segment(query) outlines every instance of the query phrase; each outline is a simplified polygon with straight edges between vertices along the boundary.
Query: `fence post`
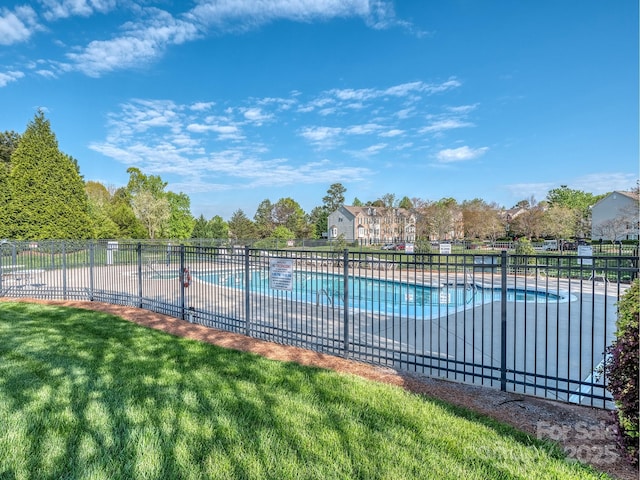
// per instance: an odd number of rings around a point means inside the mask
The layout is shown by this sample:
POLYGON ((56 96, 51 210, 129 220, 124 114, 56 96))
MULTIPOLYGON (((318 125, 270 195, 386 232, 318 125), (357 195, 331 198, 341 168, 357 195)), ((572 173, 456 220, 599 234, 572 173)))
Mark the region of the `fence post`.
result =
POLYGON ((143 295, 142 270, 142 245, 140 241, 137 245, 137 259, 138 281, 138 304, 139 308, 143 307, 142 301, 143 295))
POLYGON ((67 281, 66 258, 66 243, 63 239, 62 244, 62 263, 63 285, 63 299, 67 301, 67 281))
POLYGON ((501 342, 500 373, 501 391, 506 391, 506 385, 507 381, 506 377, 507 363, 507 253, 504 249, 501 253, 501 342))
POLYGON ((180 272, 179 276, 180 282, 180 314, 182 320, 186 320, 185 307, 186 301, 186 290, 185 283, 187 279, 185 277, 185 245, 181 244, 179 247, 180 265, 180 272))
POLYGON ((250 311, 250 275, 249 246, 245 244, 244 259, 244 291, 245 295, 244 299, 245 307, 245 336, 251 336, 250 311))
POLYGON ((347 357, 349 356, 349 330, 348 319, 349 321, 348 309, 349 291, 348 287, 349 271, 348 264, 349 258, 348 253, 349 255, 348 249, 344 249, 343 256, 343 306, 344 348, 344 356, 347 357))
POLYGON ((90 283, 89 290, 89 295, 90 301, 94 301, 94 275, 95 253, 95 243, 92 241, 90 241, 89 246, 89 260, 90 264, 89 275, 90 275, 89 279, 90 283))

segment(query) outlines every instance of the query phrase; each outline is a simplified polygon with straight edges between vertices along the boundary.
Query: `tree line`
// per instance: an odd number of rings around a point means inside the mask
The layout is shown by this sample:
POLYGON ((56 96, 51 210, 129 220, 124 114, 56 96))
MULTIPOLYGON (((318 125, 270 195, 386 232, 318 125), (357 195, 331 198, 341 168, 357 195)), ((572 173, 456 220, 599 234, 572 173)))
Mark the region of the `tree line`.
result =
MULTIPOLYGON (((262 201, 251 219, 242 209, 236 210, 228 221, 217 215, 207 220, 202 214, 197 219, 192 215, 189 196, 167 190, 167 183, 159 176, 146 174, 134 167, 128 168, 129 179, 126 186, 117 188, 94 181, 84 181, 76 159, 60 151, 49 121, 40 110, 21 135, 13 131, 0 132, 0 237, 22 240, 58 239, 158 238, 173 239, 206 238, 241 240, 246 239, 318 239, 327 234, 329 214, 345 204, 346 188, 340 183, 331 184, 320 204, 307 213, 292 197, 282 198, 273 203, 269 198, 262 201)), ((387 193, 374 200, 364 202, 356 197, 350 205, 405 209, 415 215, 417 237, 423 239, 440 239, 495 240, 508 237, 546 238, 576 238, 588 236, 590 231, 590 207, 602 197, 563 186, 549 191, 545 200, 537 202, 533 197, 519 202, 509 210, 477 198, 459 203, 454 198, 445 198, 435 201, 404 196, 398 199, 395 194, 387 193)))

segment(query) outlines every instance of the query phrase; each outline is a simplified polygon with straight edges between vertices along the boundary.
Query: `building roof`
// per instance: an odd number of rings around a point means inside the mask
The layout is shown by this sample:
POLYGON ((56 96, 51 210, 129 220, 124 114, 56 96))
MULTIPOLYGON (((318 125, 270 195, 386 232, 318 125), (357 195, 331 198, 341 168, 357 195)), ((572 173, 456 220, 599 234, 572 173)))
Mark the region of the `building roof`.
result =
POLYGON ((615 194, 619 194, 620 195, 628 198, 637 202, 640 201, 640 196, 638 192, 636 191, 614 191, 612 192, 611 192, 594 204, 592 208, 599 204, 606 199, 615 194))
POLYGON ((364 206, 360 207, 356 206, 350 206, 344 205, 343 208, 353 215, 356 216, 361 214, 365 216, 378 216, 382 217, 391 215, 396 211, 399 216, 407 217, 411 217, 411 212, 406 209, 402 208, 375 207, 373 206, 364 206))
POLYGON ((638 191, 619 191, 615 192, 628 197, 632 199, 637 201, 640 200, 640 193, 639 195, 638 191))

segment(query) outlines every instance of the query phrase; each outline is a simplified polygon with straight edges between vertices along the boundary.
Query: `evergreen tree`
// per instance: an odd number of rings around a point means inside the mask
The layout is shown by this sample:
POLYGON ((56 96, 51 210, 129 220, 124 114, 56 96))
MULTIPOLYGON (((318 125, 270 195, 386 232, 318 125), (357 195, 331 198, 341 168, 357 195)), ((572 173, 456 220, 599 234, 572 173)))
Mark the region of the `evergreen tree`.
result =
POLYGON ((192 232, 191 238, 196 238, 200 239, 207 238, 213 238, 211 228, 208 222, 202 214, 194 221, 194 226, 192 232))
POLYGON ((8 191, 10 199, 2 219, 6 224, 12 238, 33 240, 71 238, 80 239, 91 238, 93 235, 89 213, 89 205, 83 182, 79 174, 76 161, 59 150, 57 141, 43 112, 39 111, 29 125, 11 156, 11 168, 8 178, 8 191))
POLYGON ((240 208, 234 212, 228 224, 231 233, 231 237, 236 240, 255 239, 255 225, 240 208))
POLYGON ((297 202, 290 197, 282 198, 273 206, 273 217, 275 226, 284 226, 298 238, 308 238, 309 231, 306 214, 297 202))
POLYGON ((327 195, 322 198, 323 205, 328 214, 332 213, 340 207, 344 205, 345 200, 344 193, 346 192, 346 188, 340 183, 335 183, 331 185, 327 191, 327 195))
POLYGON ((223 240, 228 240, 229 236, 229 227, 227 223, 223 220, 221 216, 216 215, 208 222, 211 233, 211 238, 223 240))
POLYGON ((5 238, 11 236, 7 219, 4 218, 7 213, 10 198, 9 189, 8 178, 10 170, 10 164, 11 156, 17 145, 20 139, 20 135, 12 131, 0 132, 0 238, 5 238))
POLYGON ((403 208, 407 210, 412 210, 413 208, 413 204, 411 200, 406 196, 404 196, 400 201, 398 205, 400 207, 398 208, 403 208))
POLYGON ((309 215, 309 220, 313 228, 312 234, 311 238, 317 238, 323 235, 327 235, 328 231, 328 214, 323 206, 315 206, 309 215))
POLYGON ((339 208, 344 205, 345 201, 344 193, 346 192, 346 188, 340 183, 335 183, 330 186, 322 200, 323 202, 322 206, 316 207, 312 210, 309 216, 309 225, 307 229, 307 238, 317 238, 318 236, 327 235, 328 231, 328 216, 339 208))
POLYGON ((255 231, 259 239, 260 238, 266 238, 270 237, 275 227, 274 216, 273 212, 274 206, 269 199, 264 199, 259 205, 254 216, 255 231))
POLYGON ((148 234, 146 229, 136 217, 129 200, 129 195, 125 188, 120 188, 113 194, 108 207, 108 212, 109 218, 118 226, 118 233, 117 237, 121 238, 138 239, 147 238, 148 234))
POLYGON ((91 217, 95 238, 102 239, 120 238, 120 231, 118 225, 109 217, 109 208, 111 195, 106 187, 102 184, 95 181, 89 181, 85 183, 85 190, 88 196, 90 217, 91 217))

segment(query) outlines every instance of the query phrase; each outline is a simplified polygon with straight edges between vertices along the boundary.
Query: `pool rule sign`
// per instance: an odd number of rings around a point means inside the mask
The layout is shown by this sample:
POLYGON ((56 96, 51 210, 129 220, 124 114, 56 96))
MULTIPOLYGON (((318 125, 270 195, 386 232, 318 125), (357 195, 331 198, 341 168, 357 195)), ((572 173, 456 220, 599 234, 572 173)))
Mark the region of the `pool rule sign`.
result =
POLYGON ((284 290, 292 291, 293 285, 293 259, 283 259, 271 258, 269 262, 269 289, 284 290))

